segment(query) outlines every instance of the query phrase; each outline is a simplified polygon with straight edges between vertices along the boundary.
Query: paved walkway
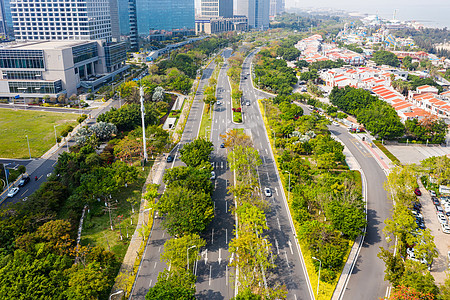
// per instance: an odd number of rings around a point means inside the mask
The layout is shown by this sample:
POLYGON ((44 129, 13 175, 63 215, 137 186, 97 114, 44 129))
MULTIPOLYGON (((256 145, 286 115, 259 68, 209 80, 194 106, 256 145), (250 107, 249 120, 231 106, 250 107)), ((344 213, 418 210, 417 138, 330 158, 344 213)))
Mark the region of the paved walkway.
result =
POLYGON ((430 157, 435 156, 441 156, 446 155, 450 158, 450 147, 445 147, 432 145, 426 146, 427 145, 405 144, 388 144, 384 146, 395 156, 400 160, 402 164, 419 164, 423 160, 430 157))

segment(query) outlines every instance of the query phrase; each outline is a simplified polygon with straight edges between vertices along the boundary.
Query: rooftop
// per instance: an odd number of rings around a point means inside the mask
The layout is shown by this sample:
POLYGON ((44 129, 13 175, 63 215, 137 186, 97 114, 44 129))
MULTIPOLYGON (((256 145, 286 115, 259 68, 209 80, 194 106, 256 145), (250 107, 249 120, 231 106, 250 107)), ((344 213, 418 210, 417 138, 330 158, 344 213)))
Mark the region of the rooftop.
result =
POLYGON ((53 40, 51 41, 46 41, 24 42, 20 42, 7 44, 0 46, 0 49, 11 50, 42 50, 61 49, 68 48, 93 42, 92 40, 65 40, 59 41, 53 40))

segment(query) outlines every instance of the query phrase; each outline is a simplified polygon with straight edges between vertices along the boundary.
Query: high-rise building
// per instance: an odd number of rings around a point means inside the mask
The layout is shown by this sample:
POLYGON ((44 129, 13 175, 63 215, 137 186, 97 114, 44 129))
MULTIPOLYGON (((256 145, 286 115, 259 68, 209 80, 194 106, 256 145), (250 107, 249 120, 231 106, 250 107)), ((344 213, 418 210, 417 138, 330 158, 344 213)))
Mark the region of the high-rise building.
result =
POLYGON ((269 16, 270 0, 239 0, 237 3, 237 14, 247 16, 248 20, 248 24, 250 28, 254 28, 260 30, 265 30, 269 28, 269 16))
POLYGON ((233 0, 201 0, 201 16, 204 17, 218 17, 231 18, 233 15, 233 0))
POLYGON ((7 36, 8 35, 7 30, 6 13, 5 14, 4 2, 2 1, 0 1, 0 37, 1 39, 5 39, 7 36))
POLYGON ((110 12, 111 32, 112 40, 116 42, 120 40, 120 26, 119 17, 118 4, 118 0, 109 0, 110 12))
POLYGON ((137 19, 136 4, 136 0, 128 0, 128 7, 129 23, 128 21, 129 27, 129 31, 128 35, 130 39, 130 46, 131 50, 136 51, 138 50, 138 34, 137 19))
POLYGON ((110 0, 40 0, 31 0, 27 1, 17 0, 11 0, 10 3, 13 20, 15 36, 16 40, 62 40, 66 39, 89 40, 104 40, 108 42, 112 40, 110 5, 110 0))
POLYGON ((269 15, 272 17, 279 15, 285 11, 285 0, 270 0, 270 10, 269 15))
POLYGON ((175 29, 194 29, 195 21, 195 13, 194 0, 136 0, 137 21, 138 33, 141 34, 148 34, 150 30, 162 30, 171 31, 175 29))

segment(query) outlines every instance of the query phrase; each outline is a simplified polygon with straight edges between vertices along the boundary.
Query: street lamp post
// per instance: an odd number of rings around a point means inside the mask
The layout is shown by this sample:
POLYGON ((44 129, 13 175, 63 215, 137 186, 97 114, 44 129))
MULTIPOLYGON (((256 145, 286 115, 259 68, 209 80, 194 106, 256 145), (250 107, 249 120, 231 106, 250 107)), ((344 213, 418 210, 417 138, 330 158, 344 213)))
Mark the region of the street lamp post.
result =
POLYGON ((187 270, 191 269, 189 267, 189 249, 196 247, 198 246, 196 245, 194 245, 192 246, 188 248, 187 247, 186 253, 187 251, 187 270))
POLYGON ((291 172, 286 170, 283 172, 285 172, 289 174, 289 181, 288 196, 288 204, 290 200, 290 196, 291 182, 291 172))
POLYGON ((29 156, 31 160, 31 154, 29 142, 28 135, 26 135, 28 148, 29 152, 29 156))
POLYGON ((311 259, 318 260, 320 264, 319 267, 318 281, 317 290, 317 297, 319 293, 320 278, 321 266, 321 260, 315 257, 311 257, 313 258, 311 259))
POLYGON ((146 129, 145 124, 145 117, 144 98, 144 91, 142 85, 140 88, 140 95, 141 113, 142 123, 143 141, 143 148, 144 154, 143 152, 144 158, 144 163, 147 162, 148 158, 146 146, 146 142, 145 129, 146 129))
POLYGON ((3 164, 3 166, 5 174, 6 181, 8 192, 8 194, 10 190, 9 185, 8 179, 8 175, 6 171, 6 166, 11 164, 9 163, 7 164, 3 164))
POLYGON ((56 131, 56 127, 60 125, 59 123, 58 125, 54 125, 54 129, 55 139, 55 143, 58 144, 56 131))
POLYGON ((207 126, 205 129, 205 139, 208 139, 207 136, 208 129, 210 129, 210 126, 207 126))

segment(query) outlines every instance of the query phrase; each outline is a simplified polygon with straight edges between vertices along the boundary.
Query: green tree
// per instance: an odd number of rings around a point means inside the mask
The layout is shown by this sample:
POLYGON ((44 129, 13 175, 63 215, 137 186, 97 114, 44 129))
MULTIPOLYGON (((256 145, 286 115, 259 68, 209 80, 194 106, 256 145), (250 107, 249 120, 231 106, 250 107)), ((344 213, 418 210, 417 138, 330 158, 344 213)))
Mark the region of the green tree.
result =
POLYGON ((151 287, 145 297, 146 300, 165 300, 169 299, 190 300, 195 300, 195 282, 196 278, 191 272, 187 272, 183 270, 169 271, 166 270, 158 275, 158 280, 155 285, 156 286, 151 287))
POLYGON ((184 187, 176 187, 165 190, 166 191, 158 202, 157 206, 160 212, 165 215, 162 223, 171 235, 180 237, 186 234, 202 232, 210 222, 214 216, 213 205, 210 195, 200 192, 196 192, 184 187))
POLYGON ((394 53, 388 51, 382 50, 380 50, 373 53, 373 55, 372 60, 378 65, 387 65, 395 67, 399 66, 399 61, 397 57, 394 53))
POLYGON ((201 258, 199 254, 200 249, 206 245, 206 242, 202 239, 196 234, 188 234, 181 237, 167 240, 164 246, 164 251, 161 255, 161 259, 165 261, 167 265, 169 265, 175 270, 183 270, 187 268, 188 259, 190 268, 194 266, 195 261, 199 260, 201 258), (189 260, 187 256, 189 252, 189 260))
POLYGON ((84 267, 84 266, 78 264, 73 266, 69 274, 68 287, 65 293, 68 299, 97 299, 100 297, 105 297, 108 293, 111 287, 108 277, 104 276, 104 272, 101 267, 99 263, 93 262, 84 267))
POLYGON ((196 167, 205 162, 209 161, 210 155, 213 150, 213 143, 203 138, 198 138, 193 141, 184 145, 180 150, 180 158, 186 165, 196 167))

